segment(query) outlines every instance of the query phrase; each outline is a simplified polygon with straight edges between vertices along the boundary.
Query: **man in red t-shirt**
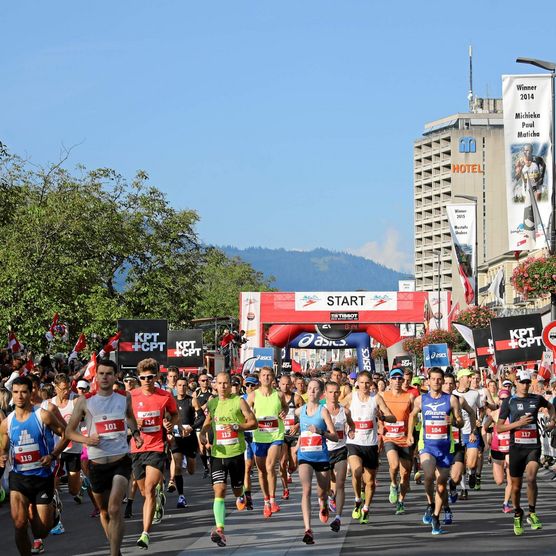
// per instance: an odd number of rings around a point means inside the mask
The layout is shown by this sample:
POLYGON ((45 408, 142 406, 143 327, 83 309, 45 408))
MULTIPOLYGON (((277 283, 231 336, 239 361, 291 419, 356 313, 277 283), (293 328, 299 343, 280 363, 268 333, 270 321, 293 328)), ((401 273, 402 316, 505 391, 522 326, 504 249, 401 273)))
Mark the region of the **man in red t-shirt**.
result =
POLYGON ((143 442, 140 448, 132 444, 131 449, 133 474, 141 493, 144 497, 143 514, 143 531, 137 542, 138 546, 146 549, 149 545, 149 532, 156 509, 158 522, 161 518, 161 510, 157 507, 157 498, 160 507, 161 490, 159 485, 162 481, 166 457, 165 448, 165 440, 167 433, 171 433, 174 425, 178 423, 178 412, 175 398, 168 392, 156 387, 155 382, 159 369, 156 359, 149 358, 139 362, 137 369, 140 387, 131 391, 132 407, 143 442))

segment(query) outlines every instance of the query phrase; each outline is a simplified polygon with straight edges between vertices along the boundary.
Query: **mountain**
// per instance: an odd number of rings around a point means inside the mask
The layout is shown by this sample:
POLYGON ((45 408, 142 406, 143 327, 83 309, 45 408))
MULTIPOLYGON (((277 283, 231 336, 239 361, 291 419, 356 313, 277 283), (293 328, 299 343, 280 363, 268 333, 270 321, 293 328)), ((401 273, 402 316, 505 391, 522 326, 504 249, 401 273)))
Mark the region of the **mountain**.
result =
POLYGON ((230 257, 237 257, 250 264, 256 270, 263 273, 267 278, 273 276, 275 280, 272 285, 280 291, 354 291, 358 289, 376 291, 397 291, 399 279, 412 279, 410 275, 401 273, 383 266, 368 259, 342 252, 331 251, 323 248, 318 248, 311 251, 295 251, 254 247, 240 249, 230 246, 218 247, 230 257))

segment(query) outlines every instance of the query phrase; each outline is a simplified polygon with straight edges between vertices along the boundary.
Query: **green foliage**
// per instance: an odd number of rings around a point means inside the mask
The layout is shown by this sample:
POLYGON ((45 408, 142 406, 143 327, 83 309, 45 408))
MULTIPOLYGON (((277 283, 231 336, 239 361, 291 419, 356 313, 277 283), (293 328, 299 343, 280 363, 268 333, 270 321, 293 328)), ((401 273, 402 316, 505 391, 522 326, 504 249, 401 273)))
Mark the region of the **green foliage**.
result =
POLYGON ((0 336, 11 327, 21 341, 37 350, 46 348, 45 333, 55 312, 70 329, 69 350, 80 332, 106 337, 115 332, 117 318, 167 318, 171 328, 186 327, 193 317, 215 316, 220 313, 236 315, 240 289, 268 289, 268 283, 247 264, 230 260, 216 250, 203 248, 195 230, 199 218, 195 210, 177 210, 170 206, 163 193, 148 183, 148 174, 140 171, 130 183, 114 170, 106 168, 88 171, 82 167, 71 173, 63 167, 63 161, 46 169, 38 168, 4 152, 0 156, 0 299, 0 336))

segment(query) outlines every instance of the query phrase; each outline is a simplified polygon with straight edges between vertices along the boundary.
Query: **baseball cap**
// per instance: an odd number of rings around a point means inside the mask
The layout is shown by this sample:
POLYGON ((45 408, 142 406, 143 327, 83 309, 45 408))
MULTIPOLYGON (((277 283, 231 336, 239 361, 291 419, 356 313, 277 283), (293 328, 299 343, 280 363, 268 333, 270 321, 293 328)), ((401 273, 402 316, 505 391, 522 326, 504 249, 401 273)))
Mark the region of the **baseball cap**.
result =
POLYGON ((418 376, 416 376, 412 379, 411 384, 412 385, 417 386, 421 386, 422 384, 422 378, 418 376))
POLYGON ((502 395, 509 397, 511 394, 510 390, 503 388, 505 389, 500 389, 498 393, 500 397, 502 395))
POLYGON ((259 383, 259 382, 257 378, 258 377, 250 376, 245 379, 245 384, 249 384, 258 385, 259 383))
POLYGON ((532 379, 532 376, 530 372, 526 370, 521 370, 517 372, 517 380, 520 382, 529 381, 529 383, 532 379))
POLYGON ((510 387, 510 389, 513 385, 513 382, 510 380, 505 380, 502 382, 502 386, 505 387, 510 387))
POLYGON ((475 373, 469 369, 461 369, 457 372, 457 376, 456 374, 458 380, 462 377, 467 376, 471 376, 475 373))
POLYGON ((138 381, 137 376, 132 373, 128 373, 123 377, 124 382, 130 380, 134 380, 138 381))
POLYGON ((90 384, 85 380, 79 380, 77 383, 77 388, 86 389, 90 388, 90 384))
POLYGON ((349 378, 353 379, 357 379, 357 372, 352 372, 351 374, 350 372, 349 378))
POLYGON ((404 374, 402 369, 400 368, 394 368, 390 371, 389 376, 389 378, 398 377, 402 377, 403 379, 404 374))
POLYGON ((231 385, 235 385, 237 386, 241 385, 241 379, 237 377, 233 377, 231 380, 231 385))

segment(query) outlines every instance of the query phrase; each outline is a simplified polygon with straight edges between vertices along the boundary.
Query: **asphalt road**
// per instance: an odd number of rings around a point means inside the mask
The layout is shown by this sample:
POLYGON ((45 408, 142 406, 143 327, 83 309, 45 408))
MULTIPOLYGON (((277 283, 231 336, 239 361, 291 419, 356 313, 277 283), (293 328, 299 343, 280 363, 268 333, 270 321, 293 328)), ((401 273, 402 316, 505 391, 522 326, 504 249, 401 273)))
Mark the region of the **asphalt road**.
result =
MULTIPOLYGON (((175 509, 176 494, 168 495, 167 512, 162 523, 153 527, 149 551, 142 551, 134 544, 142 529, 140 520, 141 500, 136 499, 133 518, 126 520, 126 533, 122 550, 124 556, 152 554, 171 556, 249 553, 270 556, 317 554, 324 552, 329 556, 373 553, 382 555, 481 554, 505 554, 518 551, 526 555, 556 555, 556 481, 551 482, 552 472, 540 473, 538 513, 544 524, 542 531, 533 531, 526 527, 523 537, 515 537, 512 530, 512 515, 501 512, 502 492, 492 483, 490 466, 484 466, 482 491, 470 493, 470 499, 453 505, 454 524, 446 527, 447 535, 432 537, 430 527, 421 524, 424 502, 423 487, 413 484, 407 499, 407 514, 396 517, 388 500, 388 482, 384 465, 379 475, 379 484, 371 510, 372 521, 366 526, 351 520, 351 492, 348 497, 348 507, 341 532, 336 534, 317 520, 316 505, 313 526, 316 542, 315 546, 305 546, 301 541, 303 534, 300 506, 300 489, 296 476, 292 485, 290 501, 282 502, 282 511, 266 521, 262 516, 260 495, 255 495, 256 509, 252 512, 236 512, 233 500, 229 498, 226 531, 229 546, 220 549, 210 542, 209 533, 213 524, 212 509, 212 494, 209 481, 203 480, 200 472, 186 479, 186 493, 189 505, 186 509, 175 509)), ((78 505, 63 491, 65 535, 47 537, 45 554, 92 556, 107 554, 107 545, 98 519, 89 517, 92 508, 90 502, 78 505)), ((8 507, 5 503, 0 510, 0 529, 3 533, 4 545, 0 550, 2 556, 16 556, 8 507)))

